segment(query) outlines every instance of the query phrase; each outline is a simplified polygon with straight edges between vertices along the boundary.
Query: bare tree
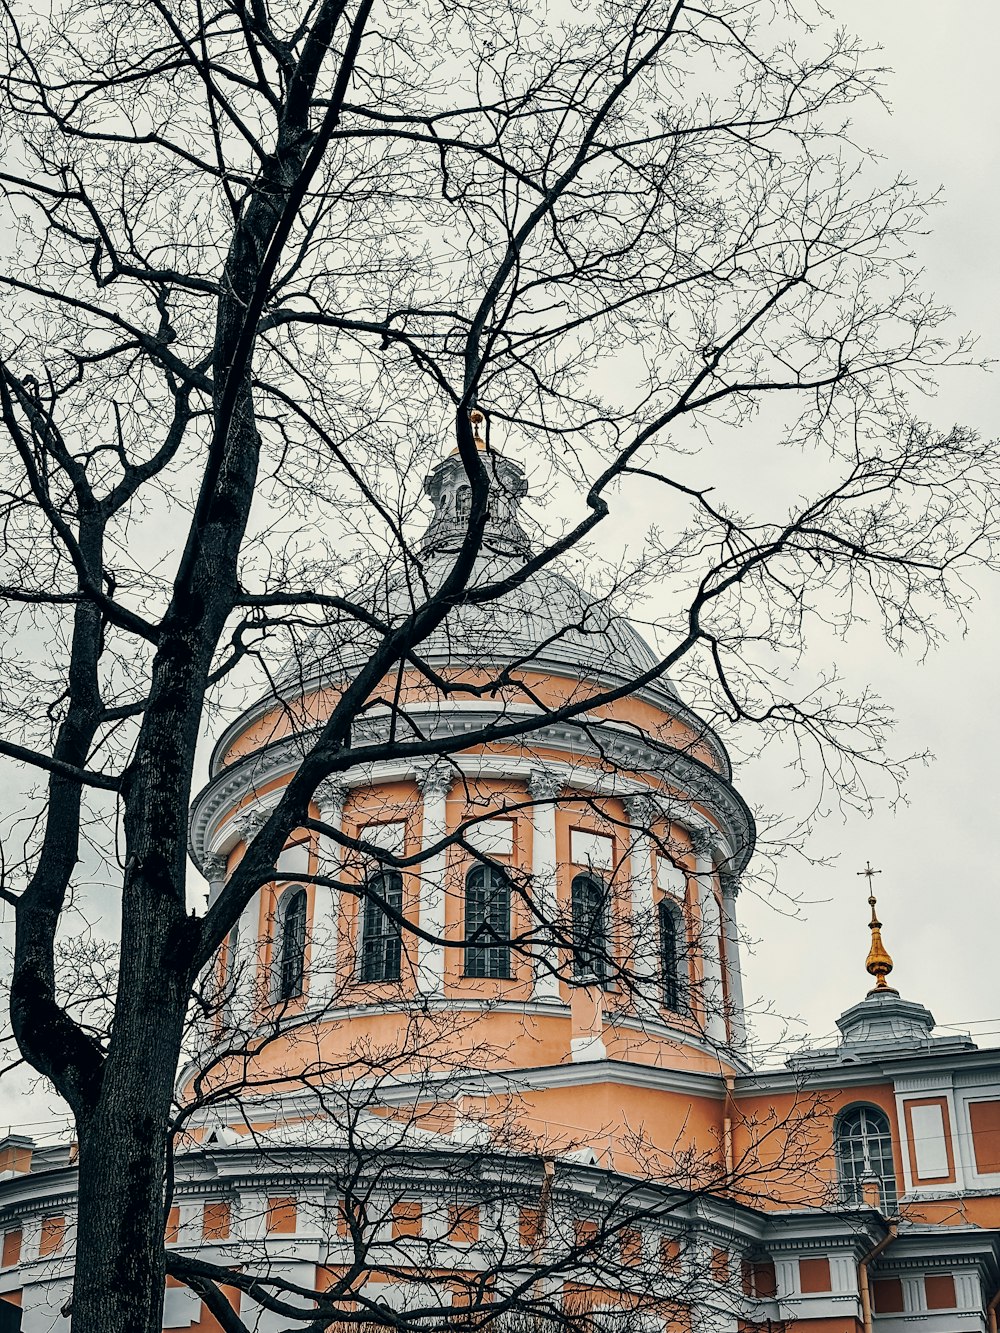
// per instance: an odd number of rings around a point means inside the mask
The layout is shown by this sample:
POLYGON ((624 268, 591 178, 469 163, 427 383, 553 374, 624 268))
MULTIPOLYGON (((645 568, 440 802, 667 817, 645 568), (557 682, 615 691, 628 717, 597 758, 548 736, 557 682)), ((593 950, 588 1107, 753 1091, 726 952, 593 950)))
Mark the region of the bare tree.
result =
POLYGON ((921 293, 907 256, 924 216, 919 196, 853 155, 843 120, 879 77, 855 42, 787 4, 594 3, 556 14, 501 2, 408 10, 364 0, 295 6, 101 1, 34 14, 5 5, 3 208, 11 250, 2 284, 4 731, 0 754, 43 777, 5 851, 3 897, 17 910, 10 1020, 21 1052, 70 1105, 79 1136, 80 1216, 73 1321, 78 1333, 159 1330, 165 1268, 162 1214, 176 1068, 193 987, 274 867, 292 829, 337 832, 309 815, 316 787, 362 761, 450 759, 471 747, 530 738, 544 723, 586 727, 595 709, 674 672, 710 725, 749 724, 790 735, 851 799, 868 764, 884 765, 882 711, 831 686, 800 698, 782 685, 780 661, 798 655, 817 599, 838 626, 874 606, 894 641, 934 635, 936 610, 963 606, 962 570, 991 554, 996 455, 960 428, 943 434, 910 419, 906 392, 967 349, 942 342, 943 311, 921 293), (578 551, 614 516, 617 487, 637 477, 660 491, 666 523, 608 586, 593 583, 568 635, 601 625, 609 592, 665 588, 655 655, 624 679, 547 702, 524 681, 531 658, 450 678, 426 648, 459 617, 481 613, 578 551), (337 705, 308 733, 296 774, 208 910, 188 887, 187 826, 202 737, 240 693, 273 684, 282 660, 307 660, 318 643, 344 666, 337 705), (109 1036, 78 1020, 57 991, 54 952, 84 844, 115 831, 109 877, 121 912, 120 967, 109 1036), (769 396, 787 404, 780 444, 809 450, 819 476, 815 491, 748 519, 715 493, 711 447, 693 464, 677 431, 745 427, 769 396), (480 401, 491 410, 488 439, 530 459, 568 515, 559 532, 498 536, 499 453, 478 448, 469 415, 480 401), (420 475, 450 444, 469 488, 432 571, 414 522, 420 475), (437 696, 529 701, 534 711, 505 708, 461 736, 426 735, 398 685, 406 671, 437 696))

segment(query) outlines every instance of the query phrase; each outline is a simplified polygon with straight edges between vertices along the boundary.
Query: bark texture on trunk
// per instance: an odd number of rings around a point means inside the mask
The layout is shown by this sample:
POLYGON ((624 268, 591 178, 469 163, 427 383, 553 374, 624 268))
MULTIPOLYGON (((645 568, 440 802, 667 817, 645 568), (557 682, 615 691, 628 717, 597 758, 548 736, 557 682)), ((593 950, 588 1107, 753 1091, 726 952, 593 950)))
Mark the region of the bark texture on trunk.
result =
POLYGON ((175 1060, 184 1020, 184 1006, 174 998, 164 1003, 151 996, 149 1004, 133 1007, 120 1059, 109 1058, 99 1101, 80 1138, 77 1247, 72 1316, 73 1333, 161 1333, 164 1289, 164 1179, 175 1060))

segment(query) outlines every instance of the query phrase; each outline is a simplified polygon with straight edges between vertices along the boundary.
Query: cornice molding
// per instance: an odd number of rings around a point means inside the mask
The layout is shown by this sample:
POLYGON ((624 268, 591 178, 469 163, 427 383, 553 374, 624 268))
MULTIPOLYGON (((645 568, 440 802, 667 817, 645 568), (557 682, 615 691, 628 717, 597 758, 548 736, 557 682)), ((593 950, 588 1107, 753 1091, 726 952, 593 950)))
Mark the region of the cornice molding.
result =
MULTIPOLYGON (((542 765, 534 758, 512 755, 501 740, 490 754, 454 754, 447 765, 454 776, 505 772, 509 776, 528 781, 532 772, 543 768, 564 786, 620 797, 641 795, 656 802, 673 821, 693 832, 703 832, 714 837, 717 855, 729 872, 738 873, 751 857, 756 831, 750 809, 727 780, 690 754, 661 747, 600 720, 592 720, 584 727, 564 723, 544 725, 530 735, 533 747, 565 750, 569 755, 617 765, 621 771, 603 772, 548 760, 542 765), (673 796, 641 782, 642 777, 659 779, 677 791, 673 796), (701 804, 721 828, 717 828, 690 807, 701 804)), ((220 822, 231 809, 264 786, 291 775, 299 765, 317 728, 279 740, 237 761, 203 788, 192 804, 189 851, 199 869, 206 854, 222 851, 227 844, 220 822)), ((428 710, 427 738, 453 742, 466 733, 478 732, 498 716, 495 711, 477 706, 473 709, 428 710)), ((407 777, 413 779, 430 764, 419 758, 361 764, 337 777, 337 785, 348 787, 407 777)), ((387 736, 388 717, 363 719, 355 727, 358 741, 376 743, 387 736)), ((262 802, 273 804, 277 797, 269 792, 262 802)))

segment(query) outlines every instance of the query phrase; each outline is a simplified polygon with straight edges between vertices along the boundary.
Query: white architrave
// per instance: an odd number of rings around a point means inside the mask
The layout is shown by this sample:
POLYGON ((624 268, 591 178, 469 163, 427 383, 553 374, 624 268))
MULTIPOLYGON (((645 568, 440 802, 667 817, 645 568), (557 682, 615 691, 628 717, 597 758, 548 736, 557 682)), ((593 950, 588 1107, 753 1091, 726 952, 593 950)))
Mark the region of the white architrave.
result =
POLYGON ((722 967, 719 946, 721 923, 719 907, 714 890, 714 870, 711 836, 699 831, 691 833, 691 842, 696 860, 696 869, 702 925, 700 942, 703 961, 703 992, 706 1014, 706 1032, 710 1039, 724 1045, 729 1037, 726 1029, 722 967))
MULTIPOLYGON (((423 856, 421 864, 419 920, 420 929, 431 935, 433 939, 418 938, 417 988, 422 994, 437 995, 443 992, 444 972, 444 949, 441 941, 445 927, 445 890, 446 850, 442 849, 432 855, 423 856)), ((448 793, 457 775, 451 765, 439 761, 418 774, 417 781, 423 796, 422 847, 428 850, 446 836, 446 806, 448 793)))
POLYGON ((733 1047, 737 1050, 744 1050, 747 1042, 746 1022, 740 952, 740 942, 735 901, 740 889, 739 877, 722 871, 720 875, 720 886, 722 895, 723 929, 730 1009, 730 1036, 733 1047))
POLYGON ((556 815, 558 798, 562 791, 562 782, 545 768, 532 769, 527 782, 527 790, 534 803, 531 810, 533 828, 532 849, 532 879, 535 907, 538 919, 533 926, 539 937, 534 947, 535 961, 533 988, 533 997, 536 1001, 554 1004, 561 1003, 558 969, 558 949, 554 941, 547 938, 547 931, 558 913, 557 892, 556 815))
MULTIPOLYGON (((336 991, 337 973, 339 894, 331 886, 316 884, 314 888, 314 903, 310 945, 310 970, 309 1001, 311 1006, 324 1007, 336 991)), ((325 779, 318 785, 313 798, 318 808, 320 820, 338 833, 342 830, 344 808, 348 794, 348 788, 330 779, 325 779)), ((341 848, 331 836, 319 833, 316 846, 318 875, 332 879, 338 878, 342 865, 341 848)))

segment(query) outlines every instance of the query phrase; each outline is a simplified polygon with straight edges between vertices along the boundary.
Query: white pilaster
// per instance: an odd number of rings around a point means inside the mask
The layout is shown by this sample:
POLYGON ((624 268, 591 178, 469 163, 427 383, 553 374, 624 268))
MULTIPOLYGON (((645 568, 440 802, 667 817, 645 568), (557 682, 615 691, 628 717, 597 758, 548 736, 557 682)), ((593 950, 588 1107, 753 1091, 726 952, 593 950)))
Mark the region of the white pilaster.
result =
MULTIPOLYGON (((446 850, 423 856, 421 862, 419 927, 433 939, 418 938, 417 987, 425 995, 437 995, 443 991, 444 971, 444 949, 442 941, 445 929, 445 890, 446 850)), ((422 847, 428 850, 446 836, 446 808, 447 796, 455 777, 455 770, 444 762, 434 764, 421 772, 417 780, 423 796, 422 847)))
MULTIPOLYGON (((259 936, 260 924, 261 890, 258 889, 246 905, 237 923, 235 946, 232 955, 232 968, 231 1005, 238 1022, 248 1018, 257 1009, 262 993, 266 993, 266 979, 260 976, 265 942, 259 936)), ((240 838, 249 846, 268 818, 268 812, 258 809, 250 809, 240 813, 234 822, 240 838)))
POLYGON ((736 900, 740 887, 739 877, 723 871, 720 875, 720 885, 722 894, 723 930, 730 1010, 730 1036, 733 1047, 737 1050, 745 1050, 747 1037, 742 974, 741 967, 739 928, 736 915, 736 900))
MULTIPOLYGON (((314 907, 310 946, 310 1004, 321 1008, 331 1000, 337 990, 338 952, 339 893, 332 886, 316 884, 314 888, 314 907)), ((318 785, 313 798, 318 808, 320 820, 336 832, 342 832, 344 808, 349 790, 331 779, 326 779, 318 785)), ((335 838, 321 832, 317 839, 317 874, 328 879, 338 879, 342 866, 342 851, 335 838)))
POLYGON ((640 794, 624 798, 625 808, 632 828, 630 852, 631 880, 631 938, 632 956, 630 962, 636 978, 636 996, 641 1012, 657 1017, 659 1009, 659 936, 656 906, 654 900, 654 877, 650 829, 656 816, 655 806, 649 797, 640 794))
POLYGON ((706 1033, 714 1041, 726 1045, 728 1038, 725 1020, 722 968, 719 945, 721 926, 719 906, 714 891, 714 868, 710 835, 700 831, 690 835, 696 858, 696 873, 699 889, 699 903, 701 915, 701 948, 703 963, 703 994, 706 1012, 706 1033))
POLYGON ((562 790, 562 783, 544 768, 531 771, 527 785, 528 792, 534 802, 531 811, 533 830, 532 879, 534 906, 538 918, 531 924, 537 938, 533 951, 535 956, 533 998, 537 1001, 556 1004, 561 1002, 558 969, 558 947, 548 934, 558 914, 557 891, 556 816, 558 798, 562 790))

